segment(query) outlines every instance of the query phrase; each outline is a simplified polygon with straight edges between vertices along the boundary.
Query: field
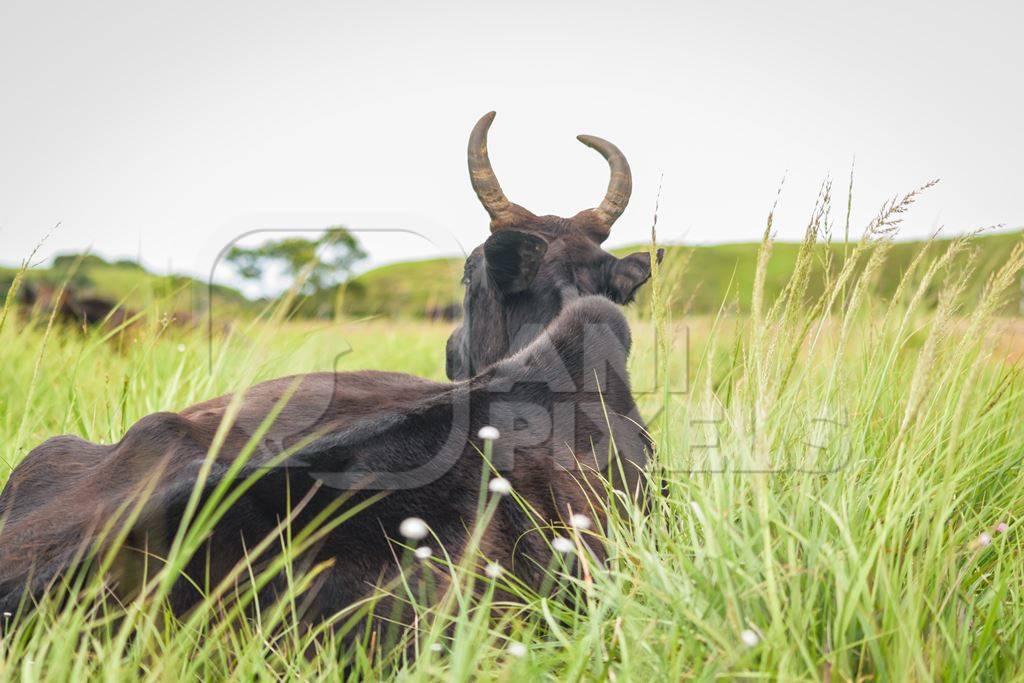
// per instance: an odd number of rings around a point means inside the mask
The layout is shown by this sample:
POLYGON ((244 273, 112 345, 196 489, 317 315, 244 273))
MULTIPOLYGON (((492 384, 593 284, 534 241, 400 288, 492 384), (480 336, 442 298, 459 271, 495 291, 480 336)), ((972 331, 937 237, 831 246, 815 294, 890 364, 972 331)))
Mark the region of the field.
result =
MULTIPOLYGON (((451 574, 455 586, 436 604, 420 601, 408 586, 390 587, 419 605, 416 629, 400 647, 368 639, 348 650, 330 636, 297 629, 292 610, 310 577, 295 573, 291 603, 261 606, 254 617, 214 596, 200 611, 176 622, 155 594, 117 608, 97 602, 102 586, 79 586, 72 601, 42 605, 32 616, 6 615, 0 647, 0 678, 22 680, 144 677, 151 680, 354 679, 638 680, 725 679, 878 680, 986 680, 1024 677, 1024 539, 1018 527, 1024 514, 1024 383, 1013 333, 996 329, 1016 292, 1024 253, 1017 245, 995 264, 972 256, 972 241, 954 240, 903 255, 888 229, 893 218, 884 211, 859 243, 824 251, 813 244, 820 228, 812 224, 803 247, 783 249, 786 277, 778 288, 765 286, 779 269, 767 238, 740 277, 742 305, 687 316, 677 313, 704 275, 656 273, 649 297, 630 311, 636 341, 630 363, 636 391, 657 446, 651 478, 656 490, 649 511, 627 504, 598 535, 612 555, 606 567, 587 562, 580 578, 553 569, 556 595, 535 595, 509 585, 517 600, 495 603, 494 583, 475 561, 437 569, 451 574)), ((444 343, 452 324, 380 319, 321 322, 258 319, 208 341, 203 334, 143 322, 115 335, 25 319, 8 307, 0 332, 0 452, 6 472, 47 436, 69 432, 104 444, 118 440, 132 423, 150 412, 176 409, 266 378, 311 370, 379 368, 443 379, 444 343)), ((306 542, 299 531, 283 540, 287 556, 306 542)))

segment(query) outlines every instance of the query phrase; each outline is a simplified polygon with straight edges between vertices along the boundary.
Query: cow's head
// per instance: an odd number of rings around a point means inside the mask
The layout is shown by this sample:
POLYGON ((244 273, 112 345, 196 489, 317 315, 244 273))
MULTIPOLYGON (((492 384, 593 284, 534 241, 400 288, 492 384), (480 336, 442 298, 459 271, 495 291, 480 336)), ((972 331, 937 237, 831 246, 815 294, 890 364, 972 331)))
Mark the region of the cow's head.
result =
POLYGON ((604 198, 598 207, 585 210, 571 217, 538 216, 506 198, 490 165, 487 148, 487 133, 496 113, 492 112, 481 118, 471 133, 468 149, 469 172, 474 190, 490 216, 490 237, 470 254, 465 263, 464 321, 447 342, 447 375, 452 379, 466 378, 520 349, 537 337, 570 300, 587 295, 602 295, 621 305, 632 301, 639 287, 651 276, 650 253, 637 252, 620 259, 600 248, 616 219, 624 212, 631 193, 631 171, 624 156, 615 145, 596 137, 581 134, 577 139, 600 153, 611 166, 611 180, 604 198))

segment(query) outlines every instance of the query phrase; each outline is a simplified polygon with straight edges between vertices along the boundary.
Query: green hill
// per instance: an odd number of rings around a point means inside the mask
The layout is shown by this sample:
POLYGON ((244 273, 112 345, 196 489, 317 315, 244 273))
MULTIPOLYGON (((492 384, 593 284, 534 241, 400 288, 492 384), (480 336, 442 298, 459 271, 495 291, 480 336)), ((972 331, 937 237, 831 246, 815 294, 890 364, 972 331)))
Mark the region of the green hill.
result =
MULTIPOLYGON (((673 289, 676 311, 688 306, 692 313, 714 312, 725 302, 733 303, 741 311, 748 312, 755 273, 759 242, 698 247, 668 247, 664 263, 666 278, 673 289)), ((968 302, 979 293, 990 275, 1004 263, 1013 248, 1024 236, 1021 231, 988 234, 972 241, 977 268, 964 295, 968 302)), ((934 240, 930 245, 923 241, 901 241, 893 244, 877 280, 876 293, 884 297, 891 296, 917 253, 924 248, 928 249, 927 260, 935 258, 949 246, 950 239, 934 240)), ((774 243, 766 275, 765 292, 770 301, 780 294, 793 271, 800 245, 795 243, 774 243)), ((833 244, 817 246, 818 257, 811 272, 809 295, 816 296, 823 290, 825 249, 832 251, 832 269, 834 274, 843 262, 844 251, 852 251, 852 245, 833 244)), ((1015 313, 1019 311, 1021 293, 1018 289, 1002 313, 1015 313)), ((963 253, 954 262, 952 268, 963 268, 968 264, 969 254, 963 253)), ((928 296, 933 296, 938 292, 935 285, 928 296)))
MULTIPOLYGON (((663 271, 672 293, 675 312, 712 313, 726 302, 742 312, 748 311, 760 243, 736 243, 708 246, 667 246, 663 271)), ((418 317, 451 304, 461 303, 463 290, 460 283, 463 261, 460 257, 392 264, 371 270, 354 279, 342 310, 351 315, 378 315, 418 317)), ((977 261, 977 271, 968 288, 967 297, 977 295, 988 276, 1004 262, 1014 245, 1024 237, 1023 231, 986 234, 973 240, 977 261)), ((915 254, 927 244, 923 241, 900 241, 893 245, 878 279, 877 293, 883 296, 892 294, 915 254)), ((774 243, 765 283, 766 294, 770 299, 781 293, 793 270, 800 247, 797 243, 774 243)), ((852 251, 853 245, 832 244, 817 246, 818 258, 811 273, 810 295, 822 292, 826 248, 832 250, 834 271, 842 263, 844 250, 852 251)), ((933 258, 949 246, 950 239, 934 240, 929 247, 929 258, 933 258)), ((1015 313, 1020 310, 1021 294, 1019 290, 1002 312, 1015 313)), ((644 244, 613 249, 618 256, 647 248, 644 244)), ((968 260, 965 254, 957 260, 956 267, 962 267, 968 260)))
MULTIPOLYGON (((295 305, 296 317, 329 317, 336 309, 355 317, 444 317, 445 310, 461 304, 463 289, 460 283, 463 265, 462 258, 437 258, 390 264, 367 271, 340 288, 329 288, 295 305)), ((206 283, 182 275, 155 275, 132 261, 109 262, 95 255, 58 256, 50 267, 29 269, 26 282, 56 286, 67 280, 80 295, 103 297, 137 310, 146 310, 155 304, 159 311, 183 310, 203 312, 210 297, 206 283)), ((760 243, 740 243, 709 246, 667 246, 663 269, 675 311, 702 314, 715 312, 724 304, 740 312, 748 311, 760 243)), ((976 296, 991 273, 1004 263, 1013 246, 1024 237, 1024 231, 987 234, 972 241, 977 267, 965 296, 976 296)), ((919 240, 894 243, 877 281, 877 294, 891 295, 914 256, 926 243, 919 240)), ((780 242, 774 244, 765 282, 766 295, 771 299, 781 293, 794 268, 800 244, 780 242)), ((267 301, 250 301, 232 287, 214 285, 212 294, 217 315, 252 315, 265 308, 267 301)), ((817 245, 817 258, 811 273, 809 293, 812 297, 822 291, 826 250, 831 248, 834 271, 843 261, 843 244, 817 245)), ((0 302, 14 277, 16 270, 0 267, 0 302)), ((1021 310, 1022 290, 1018 289, 1001 313, 1014 314, 1021 310)), ((950 240, 936 240, 928 247, 930 259, 947 247, 950 240)), ((617 256, 646 248, 644 244, 614 249, 617 256)), ((967 255, 961 255, 954 267, 966 265, 967 255)))
POLYGON ((430 312, 462 301, 462 287, 460 283, 463 271, 463 258, 436 258, 427 260, 394 263, 375 268, 356 277, 348 286, 344 295, 343 309, 346 314, 356 316, 381 315, 403 317, 426 317, 430 312))
MULTIPOLYGON (((78 296, 102 298, 134 310, 149 310, 155 305, 160 312, 183 311, 201 312, 206 310, 211 293, 218 314, 228 315, 259 311, 258 304, 247 299, 237 290, 223 285, 213 285, 212 291, 206 283, 191 277, 179 275, 158 275, 150 272, 136 262, 127 260, 107 261, 96 255, 69 254, 55 257, 52 264, 45 268, 31 268, 25 272, 24 282, 27 286, 58 288, 66 283, 78 296)), ((4 301, 17 272, 16 268, 0 267, 0 302, 4 301)))

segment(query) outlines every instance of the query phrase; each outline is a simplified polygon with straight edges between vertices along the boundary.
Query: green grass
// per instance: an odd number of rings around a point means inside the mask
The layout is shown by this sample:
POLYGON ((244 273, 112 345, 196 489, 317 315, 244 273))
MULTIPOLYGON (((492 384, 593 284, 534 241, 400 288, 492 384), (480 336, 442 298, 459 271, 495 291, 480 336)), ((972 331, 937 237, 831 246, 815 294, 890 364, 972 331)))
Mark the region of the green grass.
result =
MULTIPOLYGON (((658 445, 651 476, 667 488, 646 511, 628 503, 598 535, 611 554, 607 567, 588 562, 584 579, 556 573, 556 590, 576 596, 573 603, 507 586, 516 599, 499 601, 477 558, 437 570, 451 574, 454 588, 438 602, 416 600, 416 586, 392 586, 418 603, 412 650, 364 641, 347 650, 335 638, 299 631, 289 608, 312 577, 297 573, 282 605, 263 605, 253 620, 215 603, 177 622, 157 597, 114 608, 97 606, 88 585, 66 606, 48 605, 4 631, 0 643, 0 677, 26 680, 143 677, 153 680, 352 679, 643 680, 713 679, 894 680, 986 680, 1024 677, 1024 536, 1024 479, 1018 465, 1024 450, 1024 376, 992 343, 991 321, 1015 292, 1022 254, 1011 247, 995 266, 975 255, 976 275, 963 270, 972 243, 948 241, 917 261, 889 240, 885 210, 862 241, 825 269, 821 248, 762 245, 735 248, 738 307, 682 319, 633 310, 635 346, 630 362, 643 411, 658 445)), ((131 329, 119 340, 22 320, 11 314, 0 330, 0 456, 12 466, 45 437, 68 432, 109 444, 147 412, 173 410, 264 378, 302 371, 373 367, 441 378, 447 325, 382 320, 328 324, 259 321, 214 344, 212 364, 203 338, 156 326, 131 329)), ((685 272, 667 277, 656 300, 644 302, 666 315, 690 295, 685 272)), ((309 541, 297 530, 282 542, 288 558, 309 541)), ((202 539, 199 523, 181 544, 202 539)))

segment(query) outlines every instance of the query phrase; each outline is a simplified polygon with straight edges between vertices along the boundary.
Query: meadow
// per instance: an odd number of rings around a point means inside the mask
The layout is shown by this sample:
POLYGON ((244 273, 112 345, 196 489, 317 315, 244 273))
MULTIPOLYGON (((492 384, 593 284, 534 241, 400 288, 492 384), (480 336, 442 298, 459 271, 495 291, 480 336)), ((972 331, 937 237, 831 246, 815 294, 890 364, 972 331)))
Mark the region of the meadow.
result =
MULTIPOLYGON (((701 276, 688 277, 685 262, 665 262, 676 276, 656 271, 650 296, 630 311, 635 341, 630 363, 635 389, 656 445, 648 509, 627 502, 613 510, 607 528, 580 532, 575 541, 603 542, 611 557, 601 566, 580 552, 581 575, 551 566, 553 590, 532 594, 506 576, 488 576, 482 558, 427 560, 452 578, 452 588, 436 601, 422 600, 412 585, 385 587, 416 605, 416 627, 394 644, 368 637, 347 648, 332 632, 301 629, 294 609, 318 569, 295 570, 290 594, 281 604, 252 606, 251 596, 218 594, 179 621, 165 609, 160 576, 149 593, 121 606, 104 601, 101 581, 69 586, 73 599, 46 601, 30 614, 5 616, 0 639, 0 675, 3 679, 300 680, 613 680, 983 680, 1024 678, 1024 567, 1019 526, 1024 509, 1024 385, 1012 334, 999 329, 1024 261, 1019 243, 997 264, 979 259, 972 237, 922 246, 894 267, 894 229, 915 195, 887 204, 857 242, 821 250, 827 212, 816 210, 803 244, 794 249, 783 285, 766 291, 766 278, 775 270, 770 226, 742 283, 745 304, 687 316, 685 302, 701 276), (516 599, 495 598, 497 584, 516 599), (880 278, 895 282, 879 294, 880 278)), ((133 422, 153 411, 171 410, 275 376, 316 370, 378 368, 443 379, 444 343, 452 324, 404 320, 287 321, 271 313, 214 335, 162 326, 156 314, 120 332, 73 329, 40 316, 28 320, 8 305, 0 323, 0 479, 36 445, 53 434, 71 433, 102 443, 116 442, 133 422)), ((316 536, 316 529, 295 529, 277 539, 285 563, 316 536)), ((199 514, 178 551, 194 550, 210 520, 199 514)), ((339 615, 336 626, 361 628, 351 615, 339 615)), ((257 585, 264 567, 240 568, 257 585)))

